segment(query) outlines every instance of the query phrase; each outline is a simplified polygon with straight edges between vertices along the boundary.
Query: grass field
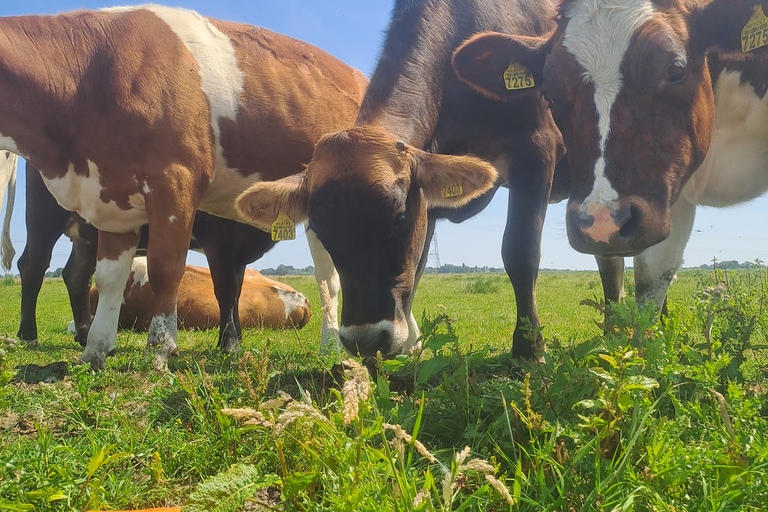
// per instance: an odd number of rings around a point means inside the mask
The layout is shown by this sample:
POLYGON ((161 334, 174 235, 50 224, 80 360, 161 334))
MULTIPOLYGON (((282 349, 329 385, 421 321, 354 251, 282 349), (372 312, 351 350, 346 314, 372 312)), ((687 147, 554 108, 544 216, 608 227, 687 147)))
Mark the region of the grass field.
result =
MULTIPOLYGON (((161 375, 142 354, 147 335, 122 331, 118 336, 116 353, 102 373, 71 365, 82 351, 65 331, 71 315, 62 281, 46 280, 39 300, 40 347, 6 347, 0 361, 8 371, 0 382, 0 510, 116 510, 177 504, 191 511, 290 510, 765 510, 768 505, 768 365, 765 273, 731 273, 723 291, 703 289, 718 284, 711 274, 685 271, 670 290, 668 321, 658 322, 651 311, 634 309, 633 302, 615 308, 612 333, 603 336, 600 312, 579 302, 602 296, 596 272, 543 272, 537 287, 539 311, 549 349, 548 365, 521 367, 508 356, 515 316, 513 293, 505 275, 424 276, 413 307, 418 317, 425 311, 425 352, 379 363, 378 379, 370 384, 366 372, 334 354, 319 355, 321 318, 318 293, 312 276, 280 279, 308 296, 315 315, 301 331, 246 331, 240 352, 226 357, 215 351, 217 331, 179 333, 180 354, 161 375), (293 401, 273 401, 280 391, 289 393, 293 401)), ((20 300, 19 282, 0 282, 0 337, 16 333, 20 300)))

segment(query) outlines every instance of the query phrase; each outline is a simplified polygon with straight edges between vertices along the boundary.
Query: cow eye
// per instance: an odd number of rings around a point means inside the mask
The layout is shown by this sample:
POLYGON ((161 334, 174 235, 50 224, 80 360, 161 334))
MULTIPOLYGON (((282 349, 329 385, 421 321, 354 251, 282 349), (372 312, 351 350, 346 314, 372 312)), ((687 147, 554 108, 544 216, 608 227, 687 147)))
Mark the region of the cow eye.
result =
POLYGON ((545 90, 542 90, 542 96, 544 100, 548 103, 549 107, 552 107, 555 103, 551 96, 549 92, 545 90))
POLYGON ((675 63, 668 68, 667 73, 666 79, 669 84, 680 84, 685 80, 686 76, 686 68, 683 64, 675 63))

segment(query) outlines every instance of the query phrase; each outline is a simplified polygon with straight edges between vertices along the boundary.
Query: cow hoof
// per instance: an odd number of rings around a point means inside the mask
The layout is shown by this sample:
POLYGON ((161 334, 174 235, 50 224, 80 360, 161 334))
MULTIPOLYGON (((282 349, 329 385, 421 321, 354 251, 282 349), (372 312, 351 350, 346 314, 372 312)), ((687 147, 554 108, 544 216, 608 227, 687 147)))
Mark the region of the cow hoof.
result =
POLYGON ((72 320, 68 325, 67 330, 69 334, 75 335, 77 332, 74 320, 72 320))
POLYGON ((85 353, 80 356, 79 361, 84 364, 90 364, 92 370, 97 371, 103 370, 105 367, 106 359, 103 354, 95 353, 85 353))
POLYGON ((167 356, 163 354, 156 354, 153 358, 152 362, 152 366, 155 371, 162 373, 168 372, 168 368, 167 364, 168 360, 167 356))
POLYGON ((223 340, 220 345, 221 351, 226 354, 230 354, 237 349, 240 343, 240 339, 229 339, 223 340))

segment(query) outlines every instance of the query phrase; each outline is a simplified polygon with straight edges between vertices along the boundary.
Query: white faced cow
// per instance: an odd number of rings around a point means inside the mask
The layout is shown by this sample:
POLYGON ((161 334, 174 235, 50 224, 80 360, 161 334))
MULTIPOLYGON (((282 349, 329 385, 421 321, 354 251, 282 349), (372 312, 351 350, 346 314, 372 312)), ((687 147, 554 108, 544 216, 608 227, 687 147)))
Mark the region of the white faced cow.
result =
MULTIPOLYGON (((100 369, 115 342, 120 303, 138 241, 139 226, 149 223, 148 270, 155 297, 154 312, 148 336, 148 348, 156 349, 156 363, 163 366, 168 355, 176 353, 177 293, 196 209, 241 221, 233 199, 255 181, 274 180, 300 172, 310 159, 315 143, 323 134, 347 127, 357 112, 367 82, 362 74, 314 47, 264 29, 205 18, 192 11, 149 5, 53 15, 0 18, 0 148, 19 154, 36 167, 59 204, 78 213, 100 230, 95 280, 101 296, 82 359, 100 369)), ((319 243, 309 238, 319 279, 338 280, 330 259, 319 243)))
POLYGON ((692 228, 696 205, 727 206, 757 198, 768 189, 768 2, 755 0, 714 0, 710 2, 678 0, 570 0, 562 5, 557 29, 545 37, 493 34, 477 35, 456 52, 457 73, 487 94, 500 99, 516 93, 504 90, 501 75, 510 62, 520 63, 531 71, 551 105, 552 113, 564 137, 573 187, 566 215, 570 244, 578 250, 608 258, 635 255, 636 297, 662 304, 670 282, 682 261, 682 255, 692 228))

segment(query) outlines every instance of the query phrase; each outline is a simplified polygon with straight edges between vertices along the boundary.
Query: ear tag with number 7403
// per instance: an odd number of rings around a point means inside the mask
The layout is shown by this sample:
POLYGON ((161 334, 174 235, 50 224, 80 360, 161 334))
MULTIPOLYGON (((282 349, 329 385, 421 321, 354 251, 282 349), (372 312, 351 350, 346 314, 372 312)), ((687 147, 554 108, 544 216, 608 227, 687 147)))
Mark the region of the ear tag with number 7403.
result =
POLYGON ((742 52, 748 52, 764 46, 768 46, 768 18, 764 13, 761 5, 755 5, 753 14, 742 30, 741 34, 742 52))
POLYGON ((271 226, 271 237, 272 241, 276 241, 295 240, 295 223, 286 215, 281 212, 271 226))
POLYGON ((507 90, 515 90, 531 88, 535 86, 534 80, 528 69, 521 65, 514 62, 510 62, 509 66, 503 74, 504 82, 507 90))

